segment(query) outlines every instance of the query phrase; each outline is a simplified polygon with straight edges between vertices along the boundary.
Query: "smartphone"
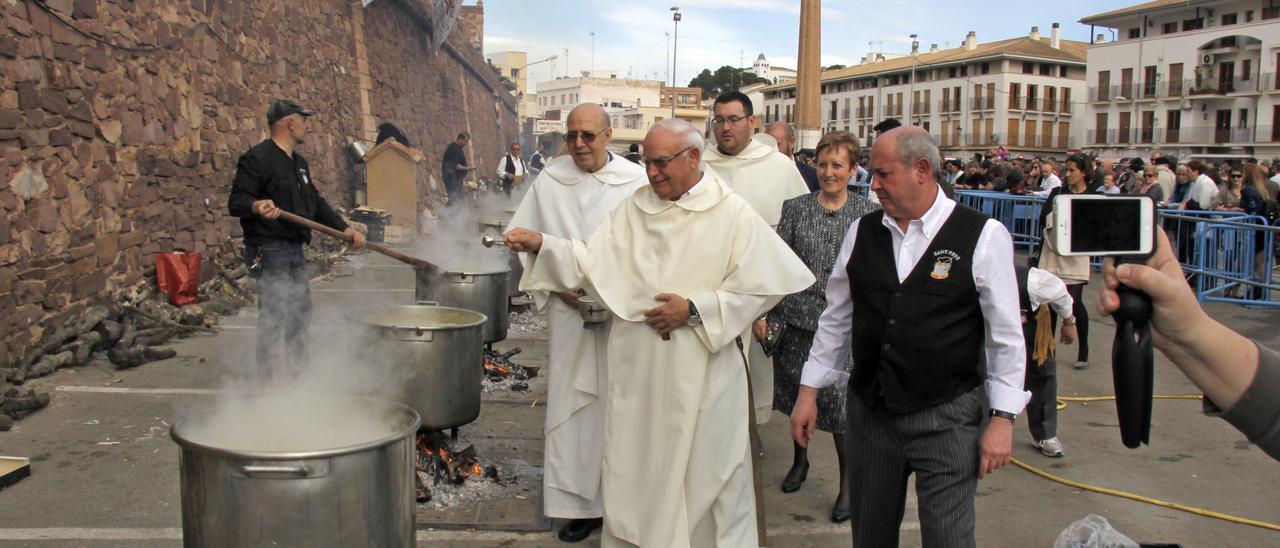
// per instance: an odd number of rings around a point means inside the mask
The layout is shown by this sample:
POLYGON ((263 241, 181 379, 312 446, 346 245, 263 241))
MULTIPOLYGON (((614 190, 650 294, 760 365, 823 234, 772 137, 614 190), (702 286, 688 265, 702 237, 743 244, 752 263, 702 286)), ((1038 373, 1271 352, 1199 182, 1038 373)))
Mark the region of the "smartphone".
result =
POLYGON ((1150 255, 1154 249, 1156 222, 1156 209, 1154 201, 1147 195, 1060 195, 1055 198, 1055 242, 1058 253, 1065 256, 1135 256, 1150 255))

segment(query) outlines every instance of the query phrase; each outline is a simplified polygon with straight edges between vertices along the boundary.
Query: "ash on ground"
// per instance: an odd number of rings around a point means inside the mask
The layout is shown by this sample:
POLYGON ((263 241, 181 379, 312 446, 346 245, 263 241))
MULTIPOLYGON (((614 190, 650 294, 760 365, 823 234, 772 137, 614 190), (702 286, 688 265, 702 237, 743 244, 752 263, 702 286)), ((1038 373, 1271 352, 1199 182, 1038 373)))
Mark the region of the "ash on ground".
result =
POLYGON ((543 334, 547 331, 546 315, 542 314, 536 314, 531 308, 523 310, 510 312, 510 319, 508 331, 511 336, 522 336, 526 337, 543 334))
MULTIPOLYGON (((459 506, 481 502, 500 497, 514 497, 527 496, 532 486, 541 485, 541 468, 522 459, 512 458, 487 458, 482 455, 478 462, 485 470, 484 475, 468 478, 462 485, 444 481, 431 485, 431 500, 416 505, 419 511, 445 510, 459 506)), ((463 429, 458 440, 449 442, 451 448, 463 448, 475 445, 475 441, 463 429)))

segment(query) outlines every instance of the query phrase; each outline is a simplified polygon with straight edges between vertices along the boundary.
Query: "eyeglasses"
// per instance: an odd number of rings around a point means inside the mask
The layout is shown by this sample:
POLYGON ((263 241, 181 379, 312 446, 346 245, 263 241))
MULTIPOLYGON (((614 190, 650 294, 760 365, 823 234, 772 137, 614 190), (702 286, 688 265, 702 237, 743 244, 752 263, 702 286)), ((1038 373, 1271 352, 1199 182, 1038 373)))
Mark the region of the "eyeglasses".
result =
POLYGON ((685 154, 695 147, 687 147, 682 150, 674 154, 662 157, 650 158, 642 158, 641 161, 643 165, 647 166, 651 165, 659 169, 665 168, 672 160, 685 154))
POLYGON ((1243 178, 1243 175, 1240 173, 1233 173, 1229 175, 1231 176, 1230 177, 1234 179, 1243 178))
POLYGON ((1145 177, 1149 178, 1153 178, 1158 177, 1158 174, 1156 173, 1145 173, 1145 177))
POLYGON ((593 143, 598 134, 594 132, 589 132, 585 131, 583 132, 572 132, 564 134, 564 141, 568 144, 575 144, 580 136, 585 143, 593 143))
POLYGON ((729 124, 737 124, 748 118, 745 116, 741 116, 733 115, 735 116, 723 117, 717 117, 713 118, 714 124, 718 126, 729 124))

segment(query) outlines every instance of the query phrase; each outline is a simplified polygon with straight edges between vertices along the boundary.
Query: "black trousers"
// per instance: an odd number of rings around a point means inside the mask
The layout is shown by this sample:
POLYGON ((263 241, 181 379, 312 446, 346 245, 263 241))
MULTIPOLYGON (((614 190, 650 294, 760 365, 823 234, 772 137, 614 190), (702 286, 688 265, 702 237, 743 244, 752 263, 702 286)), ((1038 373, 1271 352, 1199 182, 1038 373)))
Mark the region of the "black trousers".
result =
POLYGON ((853 545, 859 548, 895 547, 899 545, 899 531, 905 508, 907 482, 910 475, 915 474, 923 547, 928 548, 950 547, 967 548, 976 547, 974 501, 979 463, 979 437, 984 426, 987 406, 985 390, 980 386, 952 400, 914 413, 892 415, 877 406, 870 406, 850 388, 846 434, 847 474, 850 483, 853 545))
POLYGON ((307 264, 301 243, 278 241, 255 246, 246 246, 246 262, 250 264, 256 259, 260 261, 261 269, 257 282, 258 304, 258 319, 256 349, 257 374, 265 379, 277 378, 286 371, 297 371, 293 366, 308 358, 307 351, 309 344, 307 337, 312 311, 307 264))
MULTIPOLYGON (((1032 437, 1037 441, 1056 437, 1057 415, 1057 392, 1056 361, 1055 357, 1049 357, 1043 365, 1037 366, 1029 359, 1025 376, 1024 389, 1031 392, 1031 398, 1026 411, 1028 426, 1032 437)), ((1033 352, 1029 348, 1028 353, 1033 352)))

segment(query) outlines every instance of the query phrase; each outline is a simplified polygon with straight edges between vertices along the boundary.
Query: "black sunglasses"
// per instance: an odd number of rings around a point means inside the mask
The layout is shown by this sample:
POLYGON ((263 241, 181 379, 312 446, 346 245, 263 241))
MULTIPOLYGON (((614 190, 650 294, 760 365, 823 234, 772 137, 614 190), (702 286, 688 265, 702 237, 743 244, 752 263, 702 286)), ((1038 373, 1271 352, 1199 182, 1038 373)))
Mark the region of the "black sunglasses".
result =
POLYGON ((572 132, 564 134, 564 139, 567 144, 574 144, 580 136, 584 142, 591 143, 595 140, 598 134, 593 132, 587 132, 572 132))

